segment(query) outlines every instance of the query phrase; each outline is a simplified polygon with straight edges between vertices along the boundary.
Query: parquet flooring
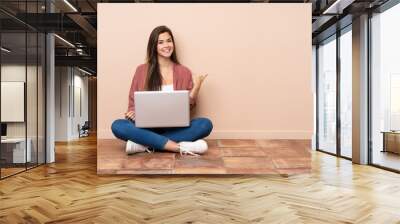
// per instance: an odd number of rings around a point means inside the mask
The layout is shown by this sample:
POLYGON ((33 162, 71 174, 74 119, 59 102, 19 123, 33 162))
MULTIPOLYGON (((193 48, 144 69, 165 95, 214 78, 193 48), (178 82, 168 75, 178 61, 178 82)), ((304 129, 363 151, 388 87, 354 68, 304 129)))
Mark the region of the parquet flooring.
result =
POLYGON ((186 174, 288 174, 310 172, 311 166, 311 153, 310 155, 311 144, 310 140, 207 140, 209 147, 208 151, 200 157, 187 156, 182 156, 178 153, 160 152, 150 153, 140 153, 132 155, 126 155, 125 150, 125 142, 115 139, 102 139, 98 140, 97 155, 97 168, 98 174, 175 174, 179 175, 186 174))
POLYGON ((184 175, 180 176, 162 175, 97 175, 96 162, 96 141, 92 137, 84 140, 56 146, 56 163, 42 166, 18 175, 0 181, 0 223, 159 223, 296 223, 364 223, 379 224, 400 223, 400 175, 368 166, 354 165, 349 161, 318 152, 311 152, 312 171, 308 173, 289 175, 184 175))
POLYGON ((27 170, 27 169, 31 169, 36 167, 38 165, 35 163, 27 163, 25 168, 25 164, 18 164, 17 167, 11 167, 16 165, 12 164, 13 165, 8 165, 5 167, 1 167, 1 178, 5 178, 5 177, 13 175, 27 170))
POLYGON ((16 173, 26 170, 24 166, 24 168, 10 168, 6 167, 8 168, 1 168, 1 176, 4 177, 9 176, 16 173))
POLYGON ((397 154, 389 152, 381 152, 379 149, 378 151, 375 147, 373 154, 373 163, 379 165, 386 167, 388 167, 396 170, 400 170, 400 154, 397 154))

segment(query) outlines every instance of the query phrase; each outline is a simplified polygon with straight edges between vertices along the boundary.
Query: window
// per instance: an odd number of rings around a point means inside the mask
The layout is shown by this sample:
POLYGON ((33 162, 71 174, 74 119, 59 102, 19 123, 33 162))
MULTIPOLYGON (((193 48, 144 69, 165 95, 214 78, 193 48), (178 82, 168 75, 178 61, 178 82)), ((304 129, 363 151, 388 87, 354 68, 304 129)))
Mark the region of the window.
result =
POLYGON ((372 149, 371 158, 372 164, 398 170, 400 170, 400 151, 396 151, 400 146, 400 133, 392 133, 392 131, 400 131, 400 65, 399 61, 400 43, 400 32, 398 28, 400 21, 400 5, 397 5, 379 14, 374 14, 371 20, 371 99, 371 125, 372 149))
POLYGON ((336 153, 336 36, 333 36, 323 43, 319 45, 318 50, 318 98, 318 149, 332 153, 336 153))
POLYGON ((340 144, 341 142, 340 150, 340 154, 345 157, 352 158, 352 32, 350 25, 341 32, 340 41, 340 119, 341 123, 340 128, 340 144))

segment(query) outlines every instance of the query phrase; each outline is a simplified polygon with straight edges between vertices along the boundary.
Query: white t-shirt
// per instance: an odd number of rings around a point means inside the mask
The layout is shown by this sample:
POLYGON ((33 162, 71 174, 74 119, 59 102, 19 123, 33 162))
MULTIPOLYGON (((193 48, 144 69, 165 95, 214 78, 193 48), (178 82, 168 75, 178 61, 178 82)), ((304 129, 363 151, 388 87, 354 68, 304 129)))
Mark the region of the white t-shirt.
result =
POLYGON ((169 92, 170 91, 174 91, 173 86, 173 84, 169 84, 171 85, 162 85, 162 87, 161 91, 169 92))

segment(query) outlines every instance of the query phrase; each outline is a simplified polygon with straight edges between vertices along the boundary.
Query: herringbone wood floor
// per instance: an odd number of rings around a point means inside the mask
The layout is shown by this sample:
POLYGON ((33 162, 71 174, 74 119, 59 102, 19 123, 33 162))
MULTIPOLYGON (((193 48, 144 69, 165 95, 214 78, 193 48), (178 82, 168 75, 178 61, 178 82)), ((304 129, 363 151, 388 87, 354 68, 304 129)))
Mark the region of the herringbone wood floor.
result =
POLYGON ((350 161, 340 159, 318 152, 312 152, 312 173, 284 176, 275 175, 195 176, 96 176, 96 143, 94 138, 86 138, 85 140, 57 145, 57 163, 40 167, 7 179, 0 181, 0 223, 212 223, 380 223, 400 223, 400 176, 374 167, 352 165, 350 161))

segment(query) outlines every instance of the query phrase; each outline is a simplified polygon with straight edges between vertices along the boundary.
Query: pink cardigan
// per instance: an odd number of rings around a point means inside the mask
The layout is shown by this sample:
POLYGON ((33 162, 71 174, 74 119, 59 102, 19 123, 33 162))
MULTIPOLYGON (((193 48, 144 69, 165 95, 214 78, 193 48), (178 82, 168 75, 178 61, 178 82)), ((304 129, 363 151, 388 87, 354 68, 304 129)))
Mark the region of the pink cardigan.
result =
MULTIPOLYGON (((192 73, 188 68, 182 65, 173 63, 173 90, 188 90, 190 91, 193 87, 192 73)), ((137 91, 144 91, 145 87, 145 83, 147 74, 148 64, 140 64, 136 69, 131 85, 129 95, 128 107, 128 111, 135 111, 134 92, 137 91)), ((195 99, 190 98, 190 103, 192 109, 195 104, 195 99)))

